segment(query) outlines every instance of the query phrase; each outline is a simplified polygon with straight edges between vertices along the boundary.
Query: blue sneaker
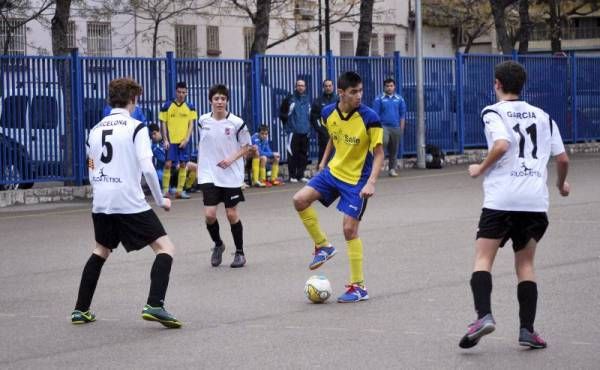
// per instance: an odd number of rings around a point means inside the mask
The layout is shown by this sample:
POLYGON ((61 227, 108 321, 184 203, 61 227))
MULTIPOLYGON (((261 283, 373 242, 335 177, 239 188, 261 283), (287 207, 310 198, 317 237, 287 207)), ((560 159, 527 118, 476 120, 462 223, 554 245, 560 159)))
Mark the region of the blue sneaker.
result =
POLYGON ((326 247, 315 247, 315 250, 313 254, 314 258, 312 262, 309 266, 309 270, 314 270, 320 267, 324 263, 331 258, 337 253, 336 249, 330 245, 326 247))
POLYGON ((357 302, 369 299, 368 293, 364 285, 354 283, 346 286, 349 289, 343 294, 336 300, 340 303, 350 303, 357 302))
POLYGON ((541 338, 541 336, 536 332, 531 332, 525 328, 521 328, 519 336, 519 345, 529 347, 535 349, 539 349, 546 348, 547 344, 545 340, 541 338))
POLYGON ((478 344, 479 340, 484 336, 491 333, 495 330, 495 321, 493 317, 490 313, 472 323, 468 326, 468 330, 459 343, 459 347, 464 348, 469 348, 473 347, 478 344))

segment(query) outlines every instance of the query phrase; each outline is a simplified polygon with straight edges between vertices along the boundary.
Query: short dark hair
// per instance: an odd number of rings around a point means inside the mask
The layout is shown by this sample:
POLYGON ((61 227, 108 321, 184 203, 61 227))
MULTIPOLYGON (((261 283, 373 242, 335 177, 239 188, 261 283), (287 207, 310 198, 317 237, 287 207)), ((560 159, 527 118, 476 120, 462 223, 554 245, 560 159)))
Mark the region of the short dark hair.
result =
POLYGON ((226 86, 222 84, 216 84, 211 87, 209 91, 209 101, 211 101, 214 95, 219 94, 224 95, 229 101, 229 92, 226 86))
POLYGON ((322 84, 322 86, 324 86, 326 82, 332 82, 333 85, 333 81, 330 79, 325 79, 322 84))
POLYGON ((520 95, 527 78, 527 74, 525 68, 520 63, 511 60, 500 63, 495 66, 495 77, 502 85, 502 92, 520 95))
POLYGON ((262 123, 259 127, 259 132, 269 132, 269 127, 267 125, 263 124, 262 123))
POLYGON ((187 89, 187 85, 186 82, 182 81, 180 81, 176 83, 176 89, 181 89, 179 88, 187 89))
POLYGON ((151 133, 155 131, 161 132, 159 127, 156 123, 152 123, 148 125, 149 132, 151 133))
POLYGON ((396 83, 394 79, 392 78, 386 78, 384 81, 384 85, 386 85, 390 83, 393 83, 395 85, 396 83))
POLYGON ((345 90, 351 87, 355 87, 359 84, 363 82, 359 74, 355 72, 351 71, 346 71, 339 76, 337 82, 337 87, 338 89, 345 90))
POLYGON ((141 86, 134 80, 130 78, 121 78, 112 80, 109 84, 108 102, 111 107, 116 108, 123 108, 133 101, 142 94, 143 91, 141 86))

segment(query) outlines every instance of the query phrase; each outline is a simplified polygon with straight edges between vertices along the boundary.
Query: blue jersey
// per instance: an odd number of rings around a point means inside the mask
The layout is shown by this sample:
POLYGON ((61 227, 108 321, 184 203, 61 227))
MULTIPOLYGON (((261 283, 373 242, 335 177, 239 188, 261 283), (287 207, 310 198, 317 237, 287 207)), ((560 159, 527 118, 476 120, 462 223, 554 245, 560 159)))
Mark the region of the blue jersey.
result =
MULTIPOLYGON (((147 120, 142 110, 137 104, 134 110, 131 114, 132 118, 142 122, 142 123, 147 124, 147 120)), ((106 104, 103 110, 103 117, 110 115, 112 108, 111 106, 107 105, 106 104)))
POLYGON ((373 105, 373 109, 380 117, 382 125, 388 127, 400 127, 400 121, 405 118, 407 108, 404 99, 398 94, 391 95, 383 94, 376 98, 373 105))
POLYGON ((273 158, 273 153, 270 147, 269 142, 268 140, 262 140, 259 133, 255 133, 252 137, 252 144, 257 146, 259 151, 259 155, 261 156, 265 156, 268 158, 273 158))

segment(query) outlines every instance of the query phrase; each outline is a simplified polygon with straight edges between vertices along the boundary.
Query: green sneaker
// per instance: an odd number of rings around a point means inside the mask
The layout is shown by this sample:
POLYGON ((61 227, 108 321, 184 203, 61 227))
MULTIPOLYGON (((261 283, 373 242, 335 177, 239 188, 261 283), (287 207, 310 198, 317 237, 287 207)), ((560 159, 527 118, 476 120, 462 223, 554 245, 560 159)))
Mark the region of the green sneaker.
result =
POLYGON ((178 320, 170 313, 166 311, 164 307, 153 307, 147 304, 143 307, 142 316, 143 319, 149 321, 155 321, 159 322, 164 326, 168 328, 180 328, 183 324, 178 320))
POLYGON ((97 319, 94 313, 89 310, 83 312, 79 310, 74 310, 71 315, 71 318, 72 324, 83 324, 93 322, 97 319))

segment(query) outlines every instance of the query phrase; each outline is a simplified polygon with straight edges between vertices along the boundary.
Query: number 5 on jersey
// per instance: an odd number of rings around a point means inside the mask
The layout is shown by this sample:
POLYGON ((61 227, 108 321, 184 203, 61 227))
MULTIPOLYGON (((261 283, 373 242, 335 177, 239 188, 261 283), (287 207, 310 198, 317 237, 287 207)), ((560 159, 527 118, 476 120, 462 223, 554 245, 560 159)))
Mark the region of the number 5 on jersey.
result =
POLYGON ((103 130, 102 133, 102 139, 103 151, 101 157, 101 161, 106 164, 107 164, 112 160, 113 154, 113 149, 112 144, 108 141, 107 137, 111 135, 112 135, 113 131, 112 129, 108 130, 103 130), (104 153, 104 148, 106 148, 106 156, 104 153))

